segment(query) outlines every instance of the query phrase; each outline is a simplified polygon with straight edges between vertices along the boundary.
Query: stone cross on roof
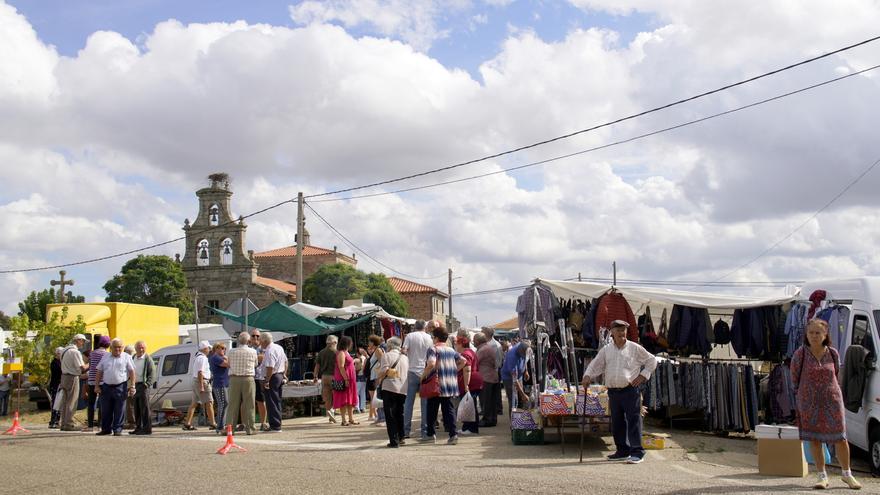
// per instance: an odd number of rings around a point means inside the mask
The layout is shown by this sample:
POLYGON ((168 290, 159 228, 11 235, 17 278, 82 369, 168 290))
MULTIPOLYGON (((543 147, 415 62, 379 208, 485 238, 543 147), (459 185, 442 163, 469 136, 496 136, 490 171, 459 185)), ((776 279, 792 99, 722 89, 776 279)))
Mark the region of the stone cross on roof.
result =
POLYGON ((59 303, 66 303, 65 286, 73 286, 75 282, 74 280, 65 280, 66 271, 62 270, 58 273, 60 273, 60 280, 51 280, 50 283, 51 286, 60 286, 59 291, 59 303))

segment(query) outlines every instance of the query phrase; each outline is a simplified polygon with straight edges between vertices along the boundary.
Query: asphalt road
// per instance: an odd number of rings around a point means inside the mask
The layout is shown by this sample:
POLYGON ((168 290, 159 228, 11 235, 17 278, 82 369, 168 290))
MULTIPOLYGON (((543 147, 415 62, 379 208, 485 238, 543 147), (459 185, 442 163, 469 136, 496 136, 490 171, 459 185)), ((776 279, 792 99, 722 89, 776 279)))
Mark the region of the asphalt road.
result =
MULTIPOLYGON (((52 494, 91 491, 95 483, 103 491, 115 493, 253 493, 268 494, 305 493, 412 494, 445 493, 449 494, 570 493, 630 494, 811 493, 811 478, 771 478, 757 475, 757 468, 748 464, 749 454, 734 454, 736 444, 713 448, 712 462, 705 462, 682 447, 650 452, 643 464, 629 465, 604 461, 611 438, 590 438, 586 444, 584 463, 578 463, 578 436, 569 434, 565 455, 557 442, 539 446, 513 446, 505 422, 474 437, 463 437, 458 445, 412 443, 399 449, 388 449, 384 428, 364 425, 343 428, 315 417, 285 420, 283 433, 235 437, 238 443, 249 450, 222 456, 215 453, 225 439, 206 431, 184 432, 178 428, 155 428, 153 437, 97 437, 93 434, 61 432, 31 425, 32 434, 0 438, 0 493, 52 494), (724 464, 724 457, 746 459, 745 463, 724 464)), ((880 483, 862 475, 863 492, 880 494, 880 483)), ((844 488, 832 470, 832 487, 844 488)))

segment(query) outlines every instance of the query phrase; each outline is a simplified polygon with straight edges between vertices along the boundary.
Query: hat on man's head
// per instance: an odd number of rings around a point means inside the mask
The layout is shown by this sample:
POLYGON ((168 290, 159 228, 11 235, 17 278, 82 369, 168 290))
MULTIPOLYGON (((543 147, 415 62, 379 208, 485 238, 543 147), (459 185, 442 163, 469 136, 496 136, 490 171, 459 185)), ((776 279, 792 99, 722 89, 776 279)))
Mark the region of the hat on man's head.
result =
POLYGON ((623 320, 614 320, 611 324, 611 328, 618 327, 623 327, 628 328, 630 327, 629 323, 623 320))
POLYGON ((81 340, 86 341, 87 339, 85 335, 81 334, 76 334, 73 338, 73 340, 81 340))
POLYGON ((206 340, 202 340, 199 344, 199 349, 211 348, 211 347, 210 343, 206 340))

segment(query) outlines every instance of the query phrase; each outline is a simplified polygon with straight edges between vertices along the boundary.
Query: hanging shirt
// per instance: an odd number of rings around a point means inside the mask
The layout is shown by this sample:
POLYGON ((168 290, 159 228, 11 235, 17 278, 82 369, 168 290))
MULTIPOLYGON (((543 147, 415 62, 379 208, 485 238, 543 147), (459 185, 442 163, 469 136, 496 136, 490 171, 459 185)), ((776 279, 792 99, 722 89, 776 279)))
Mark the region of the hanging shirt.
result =
POLYGON ((640 374, 647 379, 650 377, 657 365, 656 358, 636 342, 626 341, 621 349, 614 344, 604 346, 598 352, 585 371, 584 375, 594 379, 600 375, 604 375, 605 386, 609 388, 626 388, 640 374))
POLYGON ((622 294, 615 292, 610 292, 602 297, 597 306, 595 313, 595 326, 596 336, 599 337, 599 333, 601 329, 610 329, 611 325, 614 320, 621 320, 626 322, 630 325, 627 330, 627 339, 632 341, 637 342, 639 337, 637 323, 635 317, 629 304, 622 294))

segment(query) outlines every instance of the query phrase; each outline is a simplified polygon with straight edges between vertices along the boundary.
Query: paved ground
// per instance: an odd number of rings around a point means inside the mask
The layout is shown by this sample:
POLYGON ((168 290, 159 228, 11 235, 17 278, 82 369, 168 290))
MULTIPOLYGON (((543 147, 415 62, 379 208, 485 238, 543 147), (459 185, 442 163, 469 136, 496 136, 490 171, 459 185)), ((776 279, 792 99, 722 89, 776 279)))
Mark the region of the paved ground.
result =
MULTIPOLYGON (((224 440, 203 430, 189 434, 177 428, 157 428, 152 437, 97 437, 92 434, 66 433, 27 424, 33 434, 0 438, 0 464, 3 468, 2 493, 71 493, 71 484, 97 474, 114 484, 113 493, 202 493, 206 492, 241 493, 377 493, 400 494, 464 493, 484 495, 500 493, 702 494, 727 493, 810 493, 810 478, 771 478, 757 475, 754 440, 722 438, 672 431, 672 448, 650 452, 644 464, 634 466, 604 461, 611 438, 592 438, 586 445, 584 463, 578 463, 578 435, 570 434, 564 455, 558 442, 539 446, 512 446, 506 422, 475 437, 463 437, 458 446, 415 444, 388 450, 384 429, 368 425, 343 428, 316 417, 285 420, 283 433, 236 437, 236 441, 248 449, 248 453, 214 454, 224 440)), ((864 493, 880 493, 880 483, 863 474, 864 493)), ((833 488, 842 489, 843 485, 833 476, 833 488)), ((548 441, 556 441, 548 429, 548 441)))

